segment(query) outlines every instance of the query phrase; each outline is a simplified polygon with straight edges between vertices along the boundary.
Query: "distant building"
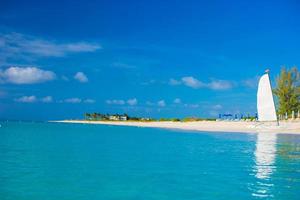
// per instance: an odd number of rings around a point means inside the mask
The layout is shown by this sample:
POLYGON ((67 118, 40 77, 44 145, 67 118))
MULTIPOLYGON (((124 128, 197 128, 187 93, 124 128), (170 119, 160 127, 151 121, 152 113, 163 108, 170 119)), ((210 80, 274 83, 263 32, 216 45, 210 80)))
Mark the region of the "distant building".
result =
POLYGON ((93 113, 85 113, 85 119, 88 120, 103 120, 120 121, 127 121, 129 118, 130 117, 126 114, 121 115, 119 114, 115 114, 111 115, 109 114, 93 113))
POLYGON ((109 118, 109 120, 114 120, 115 121, 119 120, 119 116, 115 115, 110 115, 109 118))
POLYGON ((125 115, 110 115, 109 118, 109 120, 116 121, 127 121, 128 119, 129 118, 125 115))
POLYGON ((128 117, 123 115, 124 116, 119 116, 119 120, 123 121, 127 121, 128 117))

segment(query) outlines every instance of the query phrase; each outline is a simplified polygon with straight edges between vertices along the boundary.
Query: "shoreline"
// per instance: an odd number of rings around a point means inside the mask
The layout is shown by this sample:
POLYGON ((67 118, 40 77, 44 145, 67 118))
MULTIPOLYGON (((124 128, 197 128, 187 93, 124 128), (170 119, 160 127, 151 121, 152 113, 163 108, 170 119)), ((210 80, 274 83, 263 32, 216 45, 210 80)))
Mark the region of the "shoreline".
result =
POLYGON ((163 122, 145 122, 123 121, 98 121, 76 120, 59 120, 57 121, 50 121, 48 122, 61 123, 89 124, 109 125, 118 126, 146 127, 151 128, 156 128, 173 129, 190 131, 209 132, 219 132, 228 133, 232 132, 237 133, 265 133, 292 134, 300 134, 300 121, 288 121, 280 122, 280 126, 276 126, 275 123, 248 122, 242 121, 209 121, 187 122, 173 122, 169 121, 163 122))

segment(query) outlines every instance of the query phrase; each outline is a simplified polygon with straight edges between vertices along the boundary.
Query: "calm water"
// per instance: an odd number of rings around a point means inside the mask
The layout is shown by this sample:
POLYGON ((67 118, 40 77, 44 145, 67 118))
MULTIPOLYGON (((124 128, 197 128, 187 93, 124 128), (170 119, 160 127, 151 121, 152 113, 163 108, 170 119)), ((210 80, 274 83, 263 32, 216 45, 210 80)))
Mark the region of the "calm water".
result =
POLYGON ((118 127, 98 125, 36 123, 8 123, 0 122, 2 126, 0 130, 0 199, 23 200, 65 200, 88 200, 101 199, 105 200, 148 199, 168 199, 172 200, 181 199, 272 199, 300 199, 300 136, 265 134, 228 134, 188 133, 177 131, 145 128, 125 127, 118 127))

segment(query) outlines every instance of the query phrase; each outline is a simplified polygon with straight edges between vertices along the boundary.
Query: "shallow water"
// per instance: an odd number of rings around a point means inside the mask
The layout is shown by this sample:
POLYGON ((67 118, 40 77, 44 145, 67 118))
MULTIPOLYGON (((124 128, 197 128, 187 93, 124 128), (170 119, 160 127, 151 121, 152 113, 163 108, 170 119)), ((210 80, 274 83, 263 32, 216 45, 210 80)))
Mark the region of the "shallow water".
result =
POLYGON ((181 199, 298 199, 300 195, 300 135, 253 134, 223 133, 198 133, 160 129, 78 124, 0 122, 1 126, 0 131, 0 199, 23 200, 48 200, 57 199, 61 200, 121 199, 168 199, 172 200, 181 199))

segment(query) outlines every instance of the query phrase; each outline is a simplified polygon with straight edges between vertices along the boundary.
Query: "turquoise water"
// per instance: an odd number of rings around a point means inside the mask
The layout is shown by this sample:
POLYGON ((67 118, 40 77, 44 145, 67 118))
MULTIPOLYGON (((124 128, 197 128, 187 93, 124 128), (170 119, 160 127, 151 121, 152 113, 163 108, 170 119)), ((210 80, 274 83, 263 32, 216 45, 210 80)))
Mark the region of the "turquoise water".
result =
POLYGON ((147 128, 125 127, 118 127, 99 125, 64 124, 46 123, 8 123, 0 122, 1 126, 0 131, 0 200, 54 200, 86 200, 103 199, 107 200, 168 199, 172 200, 193 199, 296 199, 300 200, 300 136, 286 135, 262 134, 198 133, 147 128))

